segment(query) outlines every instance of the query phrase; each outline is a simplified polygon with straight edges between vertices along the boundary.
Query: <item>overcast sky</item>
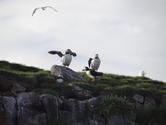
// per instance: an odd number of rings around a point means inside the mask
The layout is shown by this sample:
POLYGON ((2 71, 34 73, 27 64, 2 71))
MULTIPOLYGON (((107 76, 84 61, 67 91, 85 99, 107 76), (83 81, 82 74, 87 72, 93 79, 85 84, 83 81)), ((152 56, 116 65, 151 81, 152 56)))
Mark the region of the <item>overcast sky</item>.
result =
POLYGON ((124 75, 129 75, 136 76, 140 70, 145 70, 148 77, 159 80, 166 81, 166 13, 166 0, 0 0, 0 59, 32 66, 36 66, 41 68, 48 69, 54 64, 61 64, 60 58, 57 56, 49 55, 48 50, 55 50, 64 51, 69 47, 79 55, 73 59, 70 67, 77 71, 81 71, 87 64, 89 57, 93 57, 97 52, 102 60, 99 70, 103 72, 124 75), (56 8, 59 12, 57 13, 50 9, 43 11, 39 10, 33 17, 31 15, 34 8, 47 5, 50 5, 56 8))

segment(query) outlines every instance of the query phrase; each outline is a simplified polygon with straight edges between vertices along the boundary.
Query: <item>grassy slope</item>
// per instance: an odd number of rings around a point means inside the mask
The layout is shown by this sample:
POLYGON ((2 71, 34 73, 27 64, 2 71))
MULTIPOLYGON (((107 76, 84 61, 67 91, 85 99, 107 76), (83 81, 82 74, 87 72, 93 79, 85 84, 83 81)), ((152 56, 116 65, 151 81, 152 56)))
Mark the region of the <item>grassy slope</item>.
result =
MULTIPOLYGON (((32 91, 32 90, 36 91, 41 90, 46 90, 53 93, 60 93, 64 94, 62 90, 67 89, 69 92, 71 86, 68 85, 69 82, 74 85, 80 86, 82 88, 91 92, 92 92, 92 95, 97 96, 101 94, 115 94, 125 96, 132 96, 136 93, 141 94, 145 94, 149 96, 154 96, 159 95, 166 94, 166 83, 158 81, 153 80, 149 78, 124 76, 122 75, 108 74, 104 74, 104 76, 99 80, 95 82, 91 82, 89 78, 87 77, 85 73, 79 73, 87 80, 83 82, 81 81, 70 81, 66 82, 63 86, 59 86, 58 84, 55 84, 55 80, 54 80, 53 76, 51 76, 49 71, 46 71, 38 68, 25 66, 25 65, 10 63, 6 61, 0 61, 0 78, 6 78, 6 79, 19 82, 21 85, 27 88, 27 91, 32 91)), ((71 91, 71 95, 74 95, 71 91)))

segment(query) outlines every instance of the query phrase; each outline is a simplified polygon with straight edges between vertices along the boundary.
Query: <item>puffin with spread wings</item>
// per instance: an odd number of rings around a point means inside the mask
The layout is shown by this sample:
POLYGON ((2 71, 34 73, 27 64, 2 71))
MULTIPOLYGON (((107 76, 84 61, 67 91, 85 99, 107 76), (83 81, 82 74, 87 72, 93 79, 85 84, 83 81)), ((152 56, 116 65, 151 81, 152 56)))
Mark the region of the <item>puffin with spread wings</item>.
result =
POLYGON ((42 7, 39 7, 34 9, 32 13, 32 17, 36 12, 36 11, 41 9, 42 10, 44 11, 45 10, 48 8, 49 8, 55 11, 56 12, 58 12, 54 7, 50 6, 46 6, 42 7))
POLYGON ((76 53, 71 51, 71 49, 67 49, 64 54, 60 51, 50 51, 47 53, 55 55, 56 54, 60 57, 61 57, 62 64, 67 67, 69 67, 70 64, 72 60, 72 55, 73 57, 77 56, 76 53))

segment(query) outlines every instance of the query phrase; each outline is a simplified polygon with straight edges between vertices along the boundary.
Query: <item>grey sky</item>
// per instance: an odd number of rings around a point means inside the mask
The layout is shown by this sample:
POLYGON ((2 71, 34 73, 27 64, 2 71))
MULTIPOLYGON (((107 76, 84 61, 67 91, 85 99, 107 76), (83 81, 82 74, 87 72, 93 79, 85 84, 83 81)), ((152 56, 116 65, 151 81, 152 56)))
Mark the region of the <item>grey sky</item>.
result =
POLYGON ((60 64, 60 59, 56 56, 49 55, 47 52, 52 49, 65 51, 66 48, 70 48, 78 53, 77 57, 73 59, 71 66, 75 71, 81 71, 83 67, 87 65, 88 57, 93 57, 95 53, 99 53, 100 57, 102 60, 100 71, 125 75, 132 75, 134 76, 138 74, 139 70, 145 70, 148 76, 155 79, 166 81, 166 72, 165 68, 166 60, 166 51, 165 47, 166 33, 166 0, 55 0, 0 0, 0 60, 5 60, 40 67, 48 70, 53 64, 60 64), (32 18, 31 14, 34 8, 47 5, 52 5, 60 12, 56 13, 52 10, 42 11, 38 11, 32 18))

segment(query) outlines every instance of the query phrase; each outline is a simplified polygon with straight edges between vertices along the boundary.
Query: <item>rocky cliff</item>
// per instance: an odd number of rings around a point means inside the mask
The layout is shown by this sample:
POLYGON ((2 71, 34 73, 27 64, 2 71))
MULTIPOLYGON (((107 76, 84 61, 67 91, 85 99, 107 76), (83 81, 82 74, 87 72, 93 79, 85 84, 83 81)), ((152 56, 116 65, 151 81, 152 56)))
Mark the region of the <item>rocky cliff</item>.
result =
POLYGON ((0 61, 0 125, 165 125, 166 121, 165 119, 166 113, 166 83, 158 81, 143 77, 134 77, 111 74, 106 74, 97 81, 93 82, 83 73, 77 73, 69 69, 65 69, 58 67, 58 71, 63 71, 65 75, 66 70, 70 72, 67 78, 64 83, 56 83, 56 78, 48 71, 47 71, 33 67, 29 67, 22 65, 18 64, 14 64, 4 61, 0 61))

